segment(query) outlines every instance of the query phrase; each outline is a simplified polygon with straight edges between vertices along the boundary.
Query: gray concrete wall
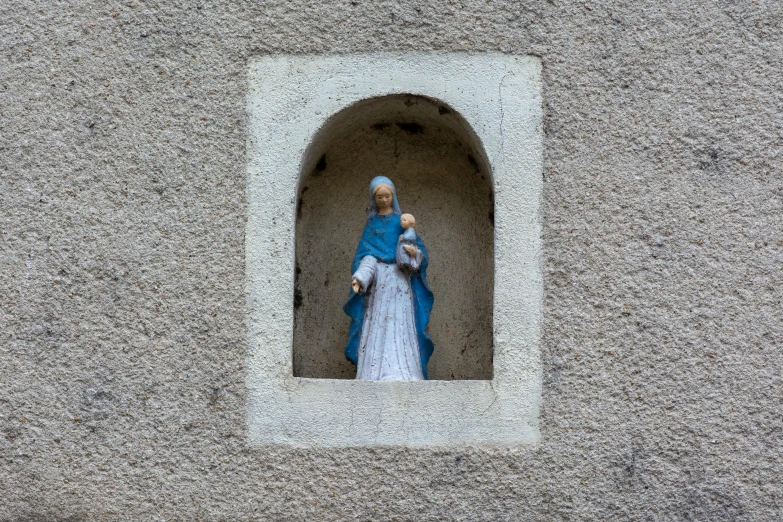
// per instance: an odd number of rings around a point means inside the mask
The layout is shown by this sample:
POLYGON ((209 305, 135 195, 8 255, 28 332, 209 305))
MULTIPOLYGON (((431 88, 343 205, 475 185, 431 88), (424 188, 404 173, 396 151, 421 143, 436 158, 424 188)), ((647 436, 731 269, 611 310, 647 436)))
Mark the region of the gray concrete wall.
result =
POLYGON ((491 2, 152 3, 135 1, 120 3, 7 2, 0 7, 3 52, 0 56, 0 354, 0 520, 128 520, 344 519, 493 520, 503 519, 768 520, 783 517, 780 408, 783 276, 783 122, 783 9, 778 2, 533 3, 491 2), (545 126, 543 394, 540 444, 511 450, 298 450, 250 448, 245 431, 244 217, 245 77, 249 57, 272 52, 306 53, 411 50, 495 51, 542 56, 544 76, 545 126))

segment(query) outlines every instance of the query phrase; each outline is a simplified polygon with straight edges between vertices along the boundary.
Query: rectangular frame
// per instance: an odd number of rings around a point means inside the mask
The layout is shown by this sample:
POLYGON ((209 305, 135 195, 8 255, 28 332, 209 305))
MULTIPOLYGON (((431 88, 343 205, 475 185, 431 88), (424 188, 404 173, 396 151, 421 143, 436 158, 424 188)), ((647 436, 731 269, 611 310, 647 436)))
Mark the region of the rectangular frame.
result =
POLYGON ((247 358, 248 426, 252 443, 303 446, 398 446, 419 447, 510 446, 537 441, 541 380, 539 344, 542 307, 540 216, 543 159, 541 65, 538 57, 497 54, 429 53, 414 52, 343 55, 274 55, 253 59, 249 65, 247 163, 246 281, 248 344, 247 358), (415 381, 393 382, 295 378, 292 369, 293 313, 296 202, 302 159, 309 142, 330 116, 363 99, 405 92, 440 99, 463 115, 484 146, 492 171, 495 202, 494 367, 492 381, 415 381))

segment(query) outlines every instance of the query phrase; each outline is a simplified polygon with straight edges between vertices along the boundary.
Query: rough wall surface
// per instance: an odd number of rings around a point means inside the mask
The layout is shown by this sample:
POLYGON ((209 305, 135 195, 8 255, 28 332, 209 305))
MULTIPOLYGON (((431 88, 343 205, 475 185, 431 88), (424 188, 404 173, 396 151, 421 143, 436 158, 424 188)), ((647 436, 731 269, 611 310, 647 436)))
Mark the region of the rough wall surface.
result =
POLYGON ((769 520, 783 517, 781 430, 783 315, 783 157, 783 6, 778 2, 669 1, 620 5, 613 2, 280 2, 254 3, 132 2, 6 2, 0 6, 3 53, 0 57, 0 336, 0 520, 342 520, 346 519, 489 520, 769 520), (278 52, 350 52, 411 49, 495 51, 542 56, 544 76, 545 126, 543 395, 540 445, 503 451, 299 450, 249 448, 245 435, 243 258, 246 64, 250 56, 278 52))

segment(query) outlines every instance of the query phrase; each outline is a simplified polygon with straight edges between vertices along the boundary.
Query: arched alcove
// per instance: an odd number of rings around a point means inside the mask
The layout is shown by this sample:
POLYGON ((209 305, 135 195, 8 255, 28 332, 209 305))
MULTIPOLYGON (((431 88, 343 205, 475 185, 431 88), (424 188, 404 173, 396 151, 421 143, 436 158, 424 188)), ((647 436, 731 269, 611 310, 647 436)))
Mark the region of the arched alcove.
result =
POLYGON ((428 329, 436 347, 427 369, 432 380, 491 379, 493 346, 492 315, 494 268, 494 215, 491 170, 480 141, 465 120, 446 104, 423 96, 401 94, 363 100, 337 113, 317 132, 302 159, 295 228, 296 269, 294 307, 293 368, 296 377, 353 379, 356 367, 343 356, 349 322, 341 307, 348 296, 351 261, 366 219, 369 181, 376 175, 386 175, 395 182, 402 211, 414 214, 417 220, 417 230, 430 251, 429 283, 436 298, 428 329))

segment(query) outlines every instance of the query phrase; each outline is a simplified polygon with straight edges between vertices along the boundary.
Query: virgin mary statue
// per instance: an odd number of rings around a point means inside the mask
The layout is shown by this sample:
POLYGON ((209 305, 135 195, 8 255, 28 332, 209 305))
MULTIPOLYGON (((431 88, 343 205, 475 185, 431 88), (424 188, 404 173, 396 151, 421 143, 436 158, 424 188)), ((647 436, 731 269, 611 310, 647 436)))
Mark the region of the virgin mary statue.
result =
POLYGON ((417 236, 414 244, 400 241, 403 228, 400 209, 394 185, 387 177, 377 176, 370 183, 370 202, 368 218, 352 264, 353 277, 350 297, 343 307, 351 322, 345 356, 357 366, 357 380, 423 380, 427 378, 427 363, 433 351, 433 343, 425 331, 433 304, 433 296, 425 279, 429 256, 421 239, 417 236))

